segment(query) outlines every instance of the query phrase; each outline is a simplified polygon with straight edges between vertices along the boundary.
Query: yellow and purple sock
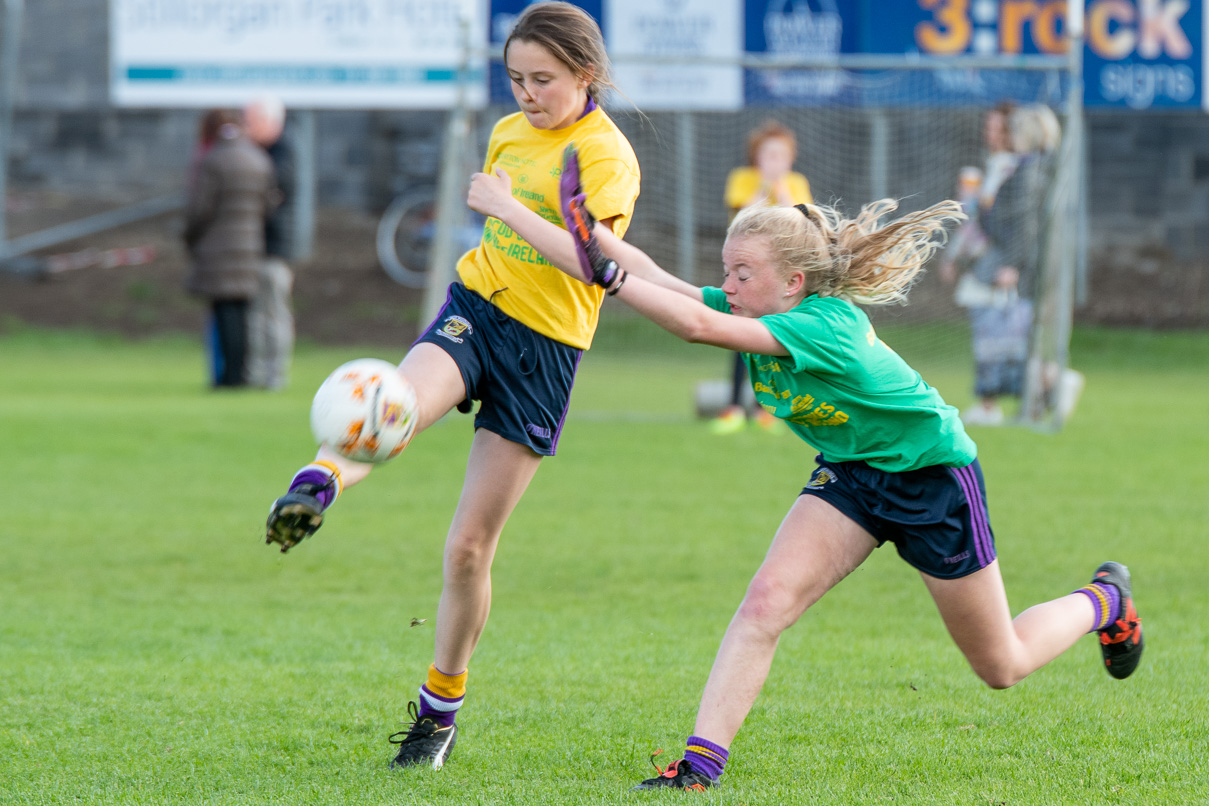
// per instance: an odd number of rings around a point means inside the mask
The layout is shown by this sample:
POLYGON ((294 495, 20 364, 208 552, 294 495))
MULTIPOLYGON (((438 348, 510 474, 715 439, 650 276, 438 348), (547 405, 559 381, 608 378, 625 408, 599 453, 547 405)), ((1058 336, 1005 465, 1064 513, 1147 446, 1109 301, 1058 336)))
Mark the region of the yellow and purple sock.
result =
POLYGON ((1089 632, 1095 632, 1103 629, 1113 623, 1120 617, 1121 607, 1121 599, 1119 590, 1115 585, 1094 582, 1075 591, 1088 597, 1092 604, 1095 611, 1095 623, 1089 632))
POLYGON ((727 749, 712 743, 698 736, 691 736, 687 741, 685 759, 690 762, 693 769, 706 775, 711 779, 715 781, 721 776, 728 759, 729 754, 727 749))
POLYGON ((455 675, 448 675, 438 669, 434 663, 429 668, 427 680, 419 689, 420 699, 419 718, 430 717, 446 728, 454 723, 457 712, 463 702, 466 690, 467 670, 455 675))
POLYGON ((335 464, 324 460, 318 460, 301 468, 294 476, 289 487, 289 492, 304 484, 317 486, 318 490, 314 494, 325 510, 335 501, 342 489, 342 481, 340 472, 335 464))

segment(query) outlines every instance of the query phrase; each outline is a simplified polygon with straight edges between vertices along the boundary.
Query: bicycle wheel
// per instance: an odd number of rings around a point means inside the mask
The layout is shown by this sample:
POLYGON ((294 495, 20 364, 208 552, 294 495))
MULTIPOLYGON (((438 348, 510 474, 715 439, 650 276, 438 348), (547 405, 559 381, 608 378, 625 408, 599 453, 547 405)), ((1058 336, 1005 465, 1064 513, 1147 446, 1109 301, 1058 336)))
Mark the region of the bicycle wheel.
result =
POLYGON ((381 266, 392 279, 406 287, 420 289, 427 284, 431 246, 436 224, 436 192, 434 187, 425 186, 411 189, 394 199, 384 212, 378 224, 376 242, 377 255, 381 266))

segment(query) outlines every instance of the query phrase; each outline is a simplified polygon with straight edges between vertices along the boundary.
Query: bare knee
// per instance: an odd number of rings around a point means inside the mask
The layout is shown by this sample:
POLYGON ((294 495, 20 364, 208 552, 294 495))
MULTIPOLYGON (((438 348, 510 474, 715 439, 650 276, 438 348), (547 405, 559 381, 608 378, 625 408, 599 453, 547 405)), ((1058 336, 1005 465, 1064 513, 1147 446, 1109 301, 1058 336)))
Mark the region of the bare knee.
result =
POLYGON ((1005 659, 1001 660, 997 659, 978 662, 971 660, 971 667, 980 679, 989 687, 996 690, 1003 690, 1011 687, 1022 680, 1026 675, 1005 659))
POLYGON ((488 572, 493 560, 497 536, 478 530, 465 530, 451 534, 447 542, 445 554, 445 572, 447 576, 462 577, 471 577, 480 575, 488 572))
POLYGON ((748 622, 771 634, 778 635, 791 626, 799 619, 806 607, 794 592, 768 575, 758 573, 751 582, 737 613, 737 618, 748 622))

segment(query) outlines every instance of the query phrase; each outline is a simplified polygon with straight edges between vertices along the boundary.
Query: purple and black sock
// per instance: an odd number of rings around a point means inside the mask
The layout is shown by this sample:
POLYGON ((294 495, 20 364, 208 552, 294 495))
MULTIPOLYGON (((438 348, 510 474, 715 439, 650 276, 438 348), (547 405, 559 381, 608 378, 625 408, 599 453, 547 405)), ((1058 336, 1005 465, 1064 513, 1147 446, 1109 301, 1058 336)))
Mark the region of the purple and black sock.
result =
POLYGON ((333 503, 341 492, 342 486, 340 472, 334 464, 324 461, 316 461, 301 468, 295 475, 290 484, 289 491, 293 491, 302 485, 312 485, 318 488, 313 493, 325 510, 333 503))
POLYGON ((1075 591, 1088 597, 1095 611, 1095 623, 1089 632, 1094 632, 1104 629, 1119 619, 1121 611, 1121 599, 1119 590, 1115 585, 1103 583, 1094 582, 1075 591))
POLYGON ((685 760, 689 761, 693 769, 707 776, 715 782, 721 775, 727 762, 729 754, 727 749, 697 736, 691 736, 687 741, 685 760))

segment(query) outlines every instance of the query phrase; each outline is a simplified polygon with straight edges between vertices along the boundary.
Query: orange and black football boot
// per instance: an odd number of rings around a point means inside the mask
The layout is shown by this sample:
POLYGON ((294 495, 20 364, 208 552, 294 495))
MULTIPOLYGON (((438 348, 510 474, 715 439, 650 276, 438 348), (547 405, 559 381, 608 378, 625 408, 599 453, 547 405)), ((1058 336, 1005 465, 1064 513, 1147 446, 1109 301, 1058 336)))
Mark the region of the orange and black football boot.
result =
POLYGON ((1132 598, 1130 573, 1125 565, 1110 561, 1099 565, 1091 582, 1114 585, 1120 593, 1120 614, 1118 619, 1098 632, 1104 664, 1109 674, 1118 679, 1123 679, 1134 673, 1144 649, 1142 626, 1132 598))
POLYGON ((691 763, 685 759, 679 759, 668 764, 666 768, 660 768, 654 760, 657 753, 651 756, 651 762, 659 773, 657 777, 648 779, 635 786, 632 790, 646 790, 666 788, 680 789, 690 791, 703 791, 716 785, 717 781, 693 769, 691 763))

